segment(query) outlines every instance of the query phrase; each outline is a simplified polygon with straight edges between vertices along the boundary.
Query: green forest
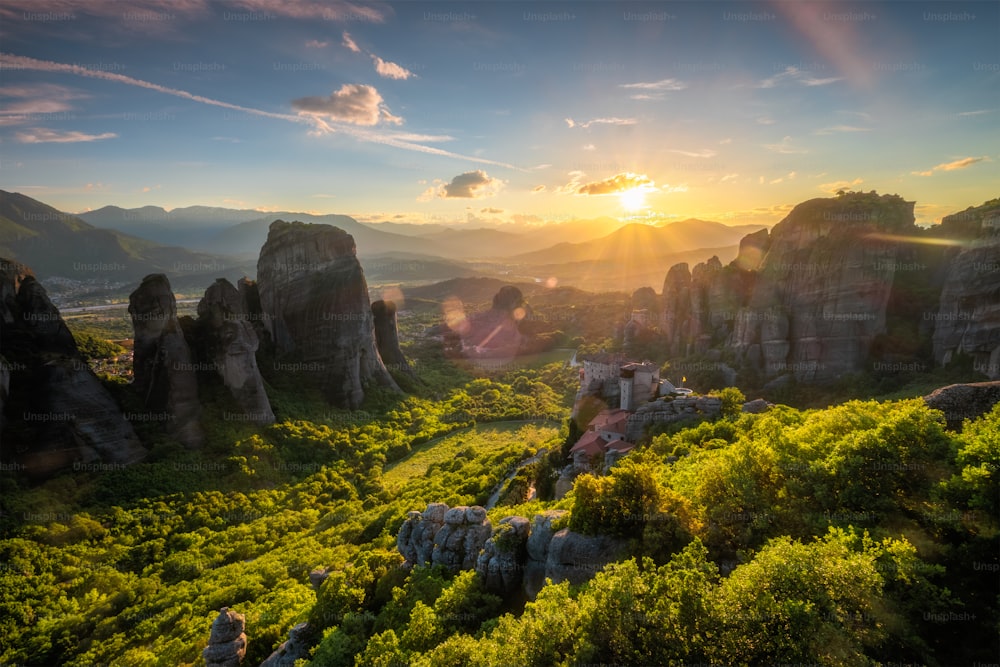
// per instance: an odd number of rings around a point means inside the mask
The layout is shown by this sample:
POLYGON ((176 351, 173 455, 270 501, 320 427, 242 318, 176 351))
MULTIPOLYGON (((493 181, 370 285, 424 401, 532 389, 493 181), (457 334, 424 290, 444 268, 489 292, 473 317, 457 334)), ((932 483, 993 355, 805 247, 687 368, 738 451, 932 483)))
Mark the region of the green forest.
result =
MULTIPOLYGON (((333 410, 311 394, 273 380, 269 388, 279 422, 263 428, 222 420, 226 397, 205 399, 206 448, 194 453, 160 438, 146 462, 121 469, 77 471, 33 487, 5 471, 0 552, 0 663, 30 665, 199 665, 217 611, 225 606, 245 615, 248 646, 243 665, 258 665, 302 622, 308 622, 309 665, 453 665, 700 664, 941 665, 987 663, 998 656, 998 517, 1000 513, 1000 408, 954 432, 919 399, 853 401, 819 410, 779 405, 758 416, 727 408, 721 417, 649 435, 605 476, 583 475, 565 497, 554 501, 552 481, 581 427, 569 420, 577 372, 560 363, 476 377, 439 358, 419 364, 423 385, 407 397, 373 392, 362 411, 333 410), (564 509, 571 531, 623 539, 629 554, 579 586, 548 583, 532 602, 489 594, 473 570, 452 574, 438 567, 403 568, 395 537, 407 513, 433 502, 482 506, 498 490, 500 501, 487 512, 494 527, 504 517, 564 509), (308 576, 318 566, 331 571, 317 591, 308 576), (538 454, 538 460, 512 475, 518 464, 538 454)), ((726 390, 727 406, 738 405, 738 391, 726 390)))

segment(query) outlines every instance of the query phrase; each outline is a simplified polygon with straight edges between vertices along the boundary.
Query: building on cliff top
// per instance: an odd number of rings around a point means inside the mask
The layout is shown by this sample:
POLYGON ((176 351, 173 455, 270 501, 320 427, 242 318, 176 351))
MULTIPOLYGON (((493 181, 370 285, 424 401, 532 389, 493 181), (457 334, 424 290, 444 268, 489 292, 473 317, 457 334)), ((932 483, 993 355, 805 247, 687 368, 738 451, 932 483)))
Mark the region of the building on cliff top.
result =
POLYGON ((587 430, 570 450, 569 458, 572 459, 574 469, 581 471, 589 469, 591 459, 599 454, 604 454, 606 464, 610 463, 609 458, 618 458, 634 448, 635 444, 626 440, 627 419, 631 413, 627 410, 621 409, 606 409, 599 412, 588 424, 587 430))

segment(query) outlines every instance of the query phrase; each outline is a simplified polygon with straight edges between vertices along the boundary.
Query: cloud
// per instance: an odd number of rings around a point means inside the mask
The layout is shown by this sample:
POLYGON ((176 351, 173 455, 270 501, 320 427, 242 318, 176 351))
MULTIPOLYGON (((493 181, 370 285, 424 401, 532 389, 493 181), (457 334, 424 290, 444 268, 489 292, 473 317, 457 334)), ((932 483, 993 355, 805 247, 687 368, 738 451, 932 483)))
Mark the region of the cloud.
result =
POLYGON ((957 115, 963 117, 968 117, 982 115, 996 112, 996 109, 982 109, 984 110, 979 110, 963 112, 959 112, 957 115))
POLYGON ((721 145, 727 145, 732 143, 732 139, 730 138, 725 138, 717 142, 721 145))
POLYGON ((546 191, 546 185, 542 184, 543 185, 538 185, 532 188, 531 193, 533 194, 542 192, 546 191))
POLYGON ((330 45, 328 41, 322 41, 314 39, 306 42, 305 46, 308 48, 324 48, 330 45))
POLYGON ((767 116, 763 116, 756 118, 756 123, 763 125, 771 125, 775 123, 775 120, 767 116))
POLYGON ((967 157, 955 160, 951 162, 939 164, 926 171, 916 171, 910 172, 914 175, 925 176, 931 176, 934 172, 945 171, 952 171, 964 169, 980 162, 991 162, 990 158, 986 156, 980 157, 967 157))
POLYGON ((295 99, 291 103, 293 108, 301 113, 324 117, 336 121, 365 126, 372 126, 384 121, 401 125, 402 119, 392 115, 384 104, 383 99, 374 87, 366 84, 343 84, 339 90, 335 91, 328 97, 313 96, 295 99))
POLYGON ((89 134, 77 131, 62 132, 44 128, 35 128, 16 133, 17 142, 24 143, 72 143, 91 142, 115 138, 119 135, 110 132, 97 135, 89 134))
POLYGON ((375 64, 376 72, 383 77, 398 80, 405 80, 415 75, 410 71, 395 63, 386 61, 373 54, 371 56, 375 64))
POLYGON ((799 148, 792 145, 793 140, 791 136, 784 136, 781 142, 773 144, 763 144, 763 147, 770 151, 785 154, 801 154, 809 152, 805 149, 799 148))
POLYGON ((779 73, 760 81, 756 87, 766 89, 776 87, 779 83, 787 81, 801 85, 812 87, 826 85, 843 80, 844 77, 839 77, 817 78, 812 76, 807 72, 798 68, 799 67, 789 66, 779 73))
POLYGON ((711 149, 704 149, 697 151, 687 151, 675 149, 668 149, 668 152, 671 152, 683 155, 688 157, 701 158, 710 158, 716 156, 717 152, 711 149))
POLYGON ((855 186, 859 185, 863 183, 863 179, 859 178, 856 178, 852 181, 842 180, 819 185, 819 187, 822 191, 833 194, 840 190, 848 190, 855 186))
MULTIPOLYGON (((300 113, 296 115, 272 112, 213 99, 116 73, 90 69, 80 66, 36 59, 28 57, 0 53, 0 67, 16 70, 25 70, 72 74, 83 77, 100 79, 151 90, 202 104, 233 110, 262 117, 283 120, 287 122, 312 124, 316 135, 340 132, 363 142, 375 143, 400 149, 479 163, 496 165, 515 170, 522 170, 511 164, 476 156, 468 156, 413 142, 410 135, 382 131, 378 132, 354 125, 335 126, 328 120, 315 113, 300 113)), ((387 120, 401 121, 390 114, 387 120)))
POLYGON ((490 176, 483 170, 477 170, 457 175, 448 184, 440 181, 435 181, 438 185, 430 187, 419 196, 417 201, 426 201, 435 197, 443 199, 452 198, 467 198, 476 199, 494 196, 504 185, 504 181, 490 176))
POLYGON ((739 176, 739 174, 737 173, 732 173, 724 175, 719 182, 722 183, 729 182, 727 181, 733 180, 739 176))
POLYGON ((606 195, 635 189, 654 190, 656 185, 645 175, 628 172, 623 172, 606 179, 582 184, 578 184, 578 176, 584 175, 579 172, 571 172, 571 176, 576 175, 567 188, 576 184, 574 194, 587 195, 606 195))
POLYGON ((52 84, 27 84, 0 87, 0 97, 15 99, 0 110, 0 125, 13 125, 42 120, 39 116, 58 114, 64 114, 60 120, 68 119, 64 113, 74 108, 69 102, 76 99, 88 98, 86 94, 63 86, 52 84))
POLYGON ((687 84, 676 79, 669 78, 653 82, 639 82, 619 85, 621 88, 638 90, 655 91, 678 91, 687 88, 687 84))
POLYGON ((872 131, 871 128, 867 128, 848 125, 838 125, 834 126, 823 128, 814 132, 817 135, 828 135, 838 133, 846 133, 867 132, 872 131))
POLYGON ((633 118, 604 117, 582 122, 575 121, 571 118, 564 118, 569 128, 578 127, 586 129, 593 125, 601 125, 599 124, 626 126, 636 124, 637 120, 633 118))
MULTIPOLYGON (((348 0, 169 0, 129 0, 127 8, 130 12, 151 12, 166 13, 179 18, 193 19, 212 16, 220 11, 219 7, 238 12, 303 19, 319 19, 331 21, 355 20, 376 23, 384 22, 386 14, 377 8, 361 2, 356 3, 348 0)), ((66 0, 4 0, 0 10, 0 17, 11 18, 21 18, 23 12, 67 12, 123 21, 123 3, 119 0, 88 0, 84 2, 70 2, 66 0)))
POLYGON ((489 214, 501 214, 505 212, 505 210, 500 208, 495 208, 489 207, 480 209, 480 213, 489 214))
POLYGON ((342 40, 341 44, 346 48, 355 53, 360 53, 362 52, 348 32, 344 31, 342 35, 342 40))
POLYGON ((592 151, 596 150, 596 146, 593 144, 587 144, 583 146, 582 145, 582 150, 587 151, 592 151))

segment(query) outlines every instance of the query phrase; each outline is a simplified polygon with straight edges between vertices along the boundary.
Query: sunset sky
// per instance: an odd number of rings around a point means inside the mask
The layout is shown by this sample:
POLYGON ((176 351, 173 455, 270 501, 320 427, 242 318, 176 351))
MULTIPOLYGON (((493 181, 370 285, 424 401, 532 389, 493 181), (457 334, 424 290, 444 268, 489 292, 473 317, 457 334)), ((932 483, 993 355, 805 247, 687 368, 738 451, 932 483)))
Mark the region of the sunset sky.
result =
POLYGON ((446 2, 353 3, 312 0, 0 0, 0 185, 74 213, 110 204, 126 207, 203 205, 345 213, 367 221, 452 222, 540 221, 605 215, 651 220, 699 217, 730 223, 777 222, 792 204, 848 187, 915 198, 920 223, 1000 195, 1000 16, 998 2, 776 3, 446 2))

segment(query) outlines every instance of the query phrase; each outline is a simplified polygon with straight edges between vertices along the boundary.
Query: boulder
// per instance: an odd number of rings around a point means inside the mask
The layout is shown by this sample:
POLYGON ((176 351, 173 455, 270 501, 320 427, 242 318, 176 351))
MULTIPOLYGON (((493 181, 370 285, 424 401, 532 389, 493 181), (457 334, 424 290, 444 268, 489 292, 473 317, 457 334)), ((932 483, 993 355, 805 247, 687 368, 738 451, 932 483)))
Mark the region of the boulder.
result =
POLYGON ((965 419, 975 419, 991 411, 996 403, 1000 402, 1000 381, 985 382, 964 384, 955 384, 939 388, 923 398, 925 402, 930 408, 942 411, 949 429, 960 430, 965 419))
POLYGON ((310 628, 307 622, 296 624, 289 632, 289 638, 284 642, 266 659, 261 663, 259 667, 294 667, 297 660, 309 658, 310 643, 308 637, 310 628))
POLYGON ((482 548, 493 532, 484 508, 459 506, 448 510, 444 517, 444 524, 434 537, 434 546, 431 562, 435 565, 442 565, 453 572, 474 568, 482 548))
POLYGON ((743 404, 742 412, 753 414, 759 414, 765 412, 771 408, 773 405, 762 398, 758 398, 743 404))
POLYGON ((372 311, 363 270, 356 256, 355 242, 350 234, 334 226, 278 221, 272 223, 258 260, 257 281, 263 324, 274 344, 277 356, 295 360, 310 372, 317 372, 328 399, 340 408, 357 409, 365 397, 365 385, 372 383, 398 391, 398 387, 388 372, 377 349, 372 311))
POLYGON ((579 585, 590 579, 607 564, 621 559, 627 555, 627 546, 624 542, 605 536, 588 536, 573 532, 566 528, 555 533, 549 543, 544 575, 555 583, 567 580, 573 585, 579 585))
POLYGON ((145 277, 138 288, 130 294, 128 309, 134 329, 133 386, 148 413, 140 418, 164 422, 170 434, 188 447, 199 447, 205 438, 199 422, 201 411, 194 358, 176 314, 176 302, 167 277, 162 274, 152 274, 145 277))
POLYGON ((239 667, 246 653, 247 638, 244 632, 245 626, 245 619, 243 615, 223 607, 211 627, 211 633, 208 644, 201 654, 207 667, 239 667))

